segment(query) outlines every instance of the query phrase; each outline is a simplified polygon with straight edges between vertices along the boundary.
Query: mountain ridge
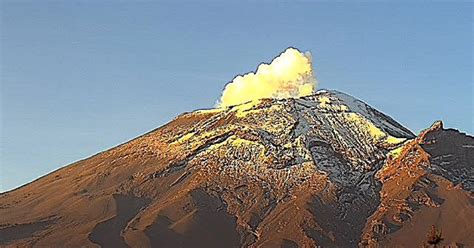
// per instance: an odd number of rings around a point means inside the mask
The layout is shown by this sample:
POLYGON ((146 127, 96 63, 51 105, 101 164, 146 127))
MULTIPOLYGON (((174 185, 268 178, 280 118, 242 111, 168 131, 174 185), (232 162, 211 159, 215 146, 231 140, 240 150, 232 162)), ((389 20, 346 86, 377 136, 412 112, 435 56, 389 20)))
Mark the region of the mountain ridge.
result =
MULTIPOLYGON (((472 161, 473 137, 451 130, 445 130, 439 122, 417 136, 388 116, 372 108, 365 103, 341 92, 322 90, 312 95, 294 99, 263 99, 224 108, 201 110, 184 113, 162 126, 127 142, 62 168, 17 189, 0 194, 0 242, 2 246, 63 246, 146 247, 163 245, 167 247, 251 247, 368 246, 392 246, 395 239, 398 244, 423 243, 423 237, 411 237, 405 240, 397 234, 407 232, 406 222, 419 223, 419 214, 428 215, 435 210, 448 216, 451 211, 462 211, 466 219, 472 217, 472 161), (447 193, 447 188, 454 188, 456 198, 447 193)), ((474 243, 467 233, 456 235, 447 231, 445 241, 468 245, 474 243)), ((423 235, 428 231, 422 223, 415 225, 423 235)), ((439 225, 451 226, 453 221, 444 220, 439 225)), ((428 217, 426 221, 436 222, 436 217, 428 217)), ((464 226, 469 229, 474 225, 468 221, 464 226)))

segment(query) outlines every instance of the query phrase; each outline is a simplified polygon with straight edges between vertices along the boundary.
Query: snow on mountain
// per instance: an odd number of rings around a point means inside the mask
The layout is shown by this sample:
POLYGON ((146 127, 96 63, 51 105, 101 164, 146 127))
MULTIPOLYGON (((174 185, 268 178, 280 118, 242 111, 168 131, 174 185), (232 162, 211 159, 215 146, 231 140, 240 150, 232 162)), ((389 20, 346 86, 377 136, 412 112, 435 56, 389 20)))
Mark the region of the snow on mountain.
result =
POLYGON ((233 106, 184 113, 165 125, 126 143, 60 169, 20 188, 0 195, 0 246, 92 247, 97 245, 108 247, 352 247, 360 246, 383 247, 398 245, 423 244, 425 231, 433 224, 442 225, 445 245, 454 242, 468 246, 474 243, 468 230, 472 230, 473 209, 472 204, 473 138, 453 130, 445 130, 439 123, 417 136, 391 118, 359 100, 338 91, 322 90, 310 96, 285 99, 261 99, 233 106), (456 225, 462 226, 464 230, 454 231, 456 225))

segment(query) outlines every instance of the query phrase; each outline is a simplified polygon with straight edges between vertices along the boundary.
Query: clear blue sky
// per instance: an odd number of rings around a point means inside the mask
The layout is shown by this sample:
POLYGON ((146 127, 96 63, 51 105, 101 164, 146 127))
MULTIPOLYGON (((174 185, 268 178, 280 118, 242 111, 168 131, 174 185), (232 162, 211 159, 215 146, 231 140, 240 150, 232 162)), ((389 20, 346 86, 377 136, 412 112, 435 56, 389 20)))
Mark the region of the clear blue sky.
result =
POLYGON ((440 118, 446 125, 473 134, 473 38, 472 23, 473 3, 442 3, 347 3, 308 2, 227 4, 205 1, 198 3, 166 3, 107 1, 48 1, 41 3, 2 0, 1 6, 1 150, 0 191, 12 189, 60 167, 131 139, 163 124, 182 112, 213 106, 225 84, 237 74, 254 70, 258 62, 269 61, 288 46, 311 51, 321 88, 337 89, 357 97, 391 116, 416 133, 440 118))

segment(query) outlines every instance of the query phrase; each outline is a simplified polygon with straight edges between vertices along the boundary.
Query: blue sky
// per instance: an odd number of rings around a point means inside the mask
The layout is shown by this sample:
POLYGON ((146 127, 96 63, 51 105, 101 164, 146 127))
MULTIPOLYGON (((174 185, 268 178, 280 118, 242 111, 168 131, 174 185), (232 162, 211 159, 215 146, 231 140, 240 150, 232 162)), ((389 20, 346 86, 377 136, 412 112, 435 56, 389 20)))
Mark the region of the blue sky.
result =
POLYGON ((290 45, 312 53, 320 88, 337 89, 359 98, 392 117, 415 132, 427 127, 435 120, 442 119, 446 125, 473 134, 473 74, 472 2, 441 3, 396 3, 302 2, 222 3, 214 1, 172 3, 104 1, 48 1, 41 3, 22 1, 1 1, 1 142, 0 191, 12 189, 58 168, 126 141, 164 124, 180 113, 213 106, 225 84, 235 76, 255 69, 258 63, 269 61, 290 45))

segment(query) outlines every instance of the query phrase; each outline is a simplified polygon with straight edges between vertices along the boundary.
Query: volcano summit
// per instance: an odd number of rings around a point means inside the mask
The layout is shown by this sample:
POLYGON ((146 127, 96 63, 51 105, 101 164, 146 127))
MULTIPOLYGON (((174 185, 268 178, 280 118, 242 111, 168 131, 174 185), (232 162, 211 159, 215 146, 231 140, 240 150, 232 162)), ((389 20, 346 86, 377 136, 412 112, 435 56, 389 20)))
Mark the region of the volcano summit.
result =
POLYGON ((124 144, 62 168, 24 186, 0 195, 0 246, 9 247, 320 247, 415 247, 431 246, 474 247, 474 198, 474 138, 453 129, 444 129, 442 122, 436 122, 417 136, 391 118, 359 100, 338 91, 321 90, 291 98, 267 98, 252 100, 240 104, 182 114, 163 126, 124 144))
POLYGON ((18 189, 0 195, 0 243, 4 246, 95 247, 261 247, 308 247, 403 246, 422 246, 426 239, 425 235, 433 224, 442 231, 443 244, 474 245, 472 234, 474 214, 472 205, 474 138, 452 129, 444 130, 440 121, 417 136, 390 118, 351 96, 335 91, 319 91, 315 94, 297 99, 264 99, 226 108, 197 111, 183 114, 164 126, 124 144, 58 170, 18 189))

